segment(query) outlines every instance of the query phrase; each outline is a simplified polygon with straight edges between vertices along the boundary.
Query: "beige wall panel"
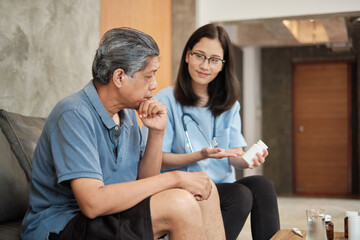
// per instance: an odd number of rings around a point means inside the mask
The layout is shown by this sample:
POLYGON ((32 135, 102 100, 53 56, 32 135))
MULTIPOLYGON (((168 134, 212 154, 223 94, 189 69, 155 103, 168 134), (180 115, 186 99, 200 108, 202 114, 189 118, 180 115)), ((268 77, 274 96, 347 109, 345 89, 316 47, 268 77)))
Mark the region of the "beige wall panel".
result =
POLYGON ((155 93, 161 89, 171 85, 172 60, 171 47, 171 0, 101 0, 100 7, 100 33, 101 37, 107 30, 117 27, 122 27, 124 26, 134 28, 142 31, 152 36, 157 43, 160 49, 160 53, 161 57, 160 62, 160 68, 157 73, 156 76, 158 86, 155 93))

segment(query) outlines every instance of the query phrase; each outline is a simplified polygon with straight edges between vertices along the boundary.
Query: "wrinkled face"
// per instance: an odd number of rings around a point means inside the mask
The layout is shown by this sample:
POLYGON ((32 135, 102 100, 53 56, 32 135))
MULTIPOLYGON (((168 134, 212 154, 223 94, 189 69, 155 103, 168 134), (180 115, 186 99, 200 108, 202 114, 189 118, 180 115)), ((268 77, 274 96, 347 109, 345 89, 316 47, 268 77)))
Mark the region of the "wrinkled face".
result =
POLYGON ((143 70, 135 73, 133 77, 129 77, 128 75, 124 75, 126 80, 123 85, 121 90, 123 93, 122 98, 127 107, 134 109, 138 109, 140 103, 145 100, 152 98, 153 94, 152 92, 157 86, 155 75, 159 67, 159 57, 152 57, 149 61, 147 67, 143 70))
POLYGON ((220 71, 222 70, 223 64, 219 59, 223 59, 224 53, 220 41, 217 39, 211 39, 203 37, 198 43, 194 45, 193 49, 189 50, 187 53, 185 61, 188 63, 188 70, 192 80, 192 86, 197 85, 206 86, 212 81, 213 81, 220 71))

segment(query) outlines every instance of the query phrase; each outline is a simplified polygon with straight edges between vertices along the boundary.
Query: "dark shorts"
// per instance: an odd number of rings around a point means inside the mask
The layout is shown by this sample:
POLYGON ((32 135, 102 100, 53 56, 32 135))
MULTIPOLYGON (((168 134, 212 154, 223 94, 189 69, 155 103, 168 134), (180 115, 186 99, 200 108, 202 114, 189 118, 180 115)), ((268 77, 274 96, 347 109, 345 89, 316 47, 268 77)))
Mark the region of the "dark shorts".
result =
POLYGON ((80 213, 73 218, 59 234, 50 233, 49 239, 52 240, 64 239, 69 240, 109 240, 113 239, 120 240, 152 240, 154 239, 153 235, 150 208, 150 196, 138 204, 128 210, 115 214, 98 217, 94 219, 90 219, 86 217, 81 213, 80 213))

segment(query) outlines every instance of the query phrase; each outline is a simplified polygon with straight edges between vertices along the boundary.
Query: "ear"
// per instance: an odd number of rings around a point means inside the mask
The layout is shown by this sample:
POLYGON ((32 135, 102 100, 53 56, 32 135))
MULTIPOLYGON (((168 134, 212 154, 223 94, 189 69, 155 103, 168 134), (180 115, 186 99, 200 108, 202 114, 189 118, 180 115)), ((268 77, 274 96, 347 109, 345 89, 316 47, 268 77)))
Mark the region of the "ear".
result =
POLYGON ((219 72, 221 72, 224 68, 225 63, 223 63, 219 72))
POLYGON ((185 58, 185 62, 188 63, 189 63, 190 51, 191 50, 187 50, 187 52, 185 58))
POLYGON ((125 73, 123 69, 117 69, 113 72, 112 79, 113 83, 119 88, 122 87, 122 86, 124 82, 124 78, 126 74, 125 73))

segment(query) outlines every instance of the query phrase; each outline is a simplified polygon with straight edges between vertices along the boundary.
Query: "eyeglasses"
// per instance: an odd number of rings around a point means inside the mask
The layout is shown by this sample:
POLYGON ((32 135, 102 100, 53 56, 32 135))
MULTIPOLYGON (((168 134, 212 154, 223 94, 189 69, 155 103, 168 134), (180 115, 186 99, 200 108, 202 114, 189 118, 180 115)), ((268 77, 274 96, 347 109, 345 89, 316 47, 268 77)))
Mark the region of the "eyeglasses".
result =
POLYGON ((203 54, 191 51, 190 50, 190 55, 195 57, 193 59, 193 60, 195 64, 203 64, 207 59, 208 61, 209 66, 213 68, 218 67, 226 62, 225 61, 225 60, 215 57, 208 57, 203 54))

